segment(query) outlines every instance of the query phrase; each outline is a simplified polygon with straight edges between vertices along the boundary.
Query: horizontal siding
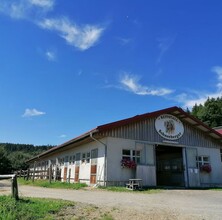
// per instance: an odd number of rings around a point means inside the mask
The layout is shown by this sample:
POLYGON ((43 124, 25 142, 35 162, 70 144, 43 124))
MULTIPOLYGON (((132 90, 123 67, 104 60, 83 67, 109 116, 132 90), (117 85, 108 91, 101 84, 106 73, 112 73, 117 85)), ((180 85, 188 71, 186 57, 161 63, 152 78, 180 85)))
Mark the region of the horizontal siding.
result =
MULTIPOLYGON (((124 126, 101 133, 101 135, 106 136, 120 138, 137 140, 144 141, 155 142, 160 143, 167 139, 165 139, 159 135, 155 129, 155 119, 147 119, 147 120, 124 126)), ((193 127, 189 124, 187 122, 183 122, 184 126, 184 134, 180 139, 176 140, 177 143, 181 145, 189 146, 206 147, 221 147, 222 145, 202 131, 201 131, 197 128, 193 127)))

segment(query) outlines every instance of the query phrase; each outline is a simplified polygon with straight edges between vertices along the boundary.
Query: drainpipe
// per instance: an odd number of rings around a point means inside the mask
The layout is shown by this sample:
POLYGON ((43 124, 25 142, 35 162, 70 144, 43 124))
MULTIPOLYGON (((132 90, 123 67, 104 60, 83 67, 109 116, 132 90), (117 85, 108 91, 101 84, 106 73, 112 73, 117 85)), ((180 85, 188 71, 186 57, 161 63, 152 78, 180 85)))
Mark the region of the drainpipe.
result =
POLYGON ((107 145, 99 140, 93 137, 93 134, 94 133, 90 132, 90 138, 97 142, 101 144, 105 147, 104 162, 104 177, 103 182, 104 180, 104 186, 106 186, 107 176, 107 145))

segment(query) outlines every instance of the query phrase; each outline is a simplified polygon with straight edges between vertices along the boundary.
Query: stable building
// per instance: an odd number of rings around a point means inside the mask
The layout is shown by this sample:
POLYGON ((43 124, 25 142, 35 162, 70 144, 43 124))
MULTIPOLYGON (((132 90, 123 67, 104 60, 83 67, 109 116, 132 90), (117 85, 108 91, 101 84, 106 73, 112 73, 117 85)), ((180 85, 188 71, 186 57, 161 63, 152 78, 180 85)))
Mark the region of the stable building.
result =
POLYGON ((167 186, 178 187, 197 187, 222 186, 222 135, 178 107, 172 107, 166 109, 144 114, 107 124, 99 126, 69 141, 51 149, 29 160, 30 168, 36 171, 46 170, 50 168, 54 178, 62 181, 77 182, 84 182, 90 185, 124 185, 131 178, 139 178, 143 180, 143 185, 153 187, 167 186))

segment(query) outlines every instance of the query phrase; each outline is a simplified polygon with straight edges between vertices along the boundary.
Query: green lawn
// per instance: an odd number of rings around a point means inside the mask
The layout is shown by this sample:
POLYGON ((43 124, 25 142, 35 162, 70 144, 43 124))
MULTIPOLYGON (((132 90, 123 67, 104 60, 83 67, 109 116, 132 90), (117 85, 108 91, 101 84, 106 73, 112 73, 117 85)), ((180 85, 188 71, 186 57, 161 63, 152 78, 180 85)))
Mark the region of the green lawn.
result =
POLYGON ((50 184, 48 180, 35 180, 33 183, 32 180, 30 180, 27 181, 22 178, 18 178, 18 183, 22 185, 27 185, 43 187, 50 188, 55 188, 70 189, 79 190, 77 189, 83 188, 87 186, 85 183, 69 183, 57 181, 56 182, 52 181, 51 184, 50 184))
POLYGON ((145 193, 149 194, 154 193, 158 193, 162 191, 161 189, 150 189, 134 190, 135 191, 127 189, 126 187, 120 186, 115 186, 103 187, 101 186, 98 188, 102 189, 115 192, 126 192, 141 193, 145 193))
MULTIPOLYGON (((22 185, 27 185, 43 187, 50 188, 55 188, 68 189, 72 189, 76 190, 81 189, 85 189, 83 188, 88 186, 84 183, 69 183, 57 181, 56 182, 52 181, 51 184, 50 184, 48 180, 35 180, 33 183, 31 179, 27 181, 22 178, 18 178, 18 183, 22 185)), ((161 192, 161 189, 146 189, 133 191, 128 189, 126 189, 126 187, 121 186, 117 187, 113 186, 107 187, 100 186, 99 189, 116 192, 128 192, 141 193, 145 193, 149 194, 153 193, 157 193, 161 192)))
POLYGON ((62 200, 46 199, 38 198, 21 198, 18 200, 13 199, 11 196, 0 196, 0 220, 52 220, 56 219, 79 220, 83 220, 92 219, 91 216, 94 216, 93 219, 102 220, 114 220, 111 213, 115 210, 110 208, 110 211, 98 207, 93 205, 66 201, 62 200))
POLYGON ((25 198, 20 199, 17 201, 15 200, 9 196, 0 196, 0 220, 33 220, 37 219, 46 220, 54 220, 53 215, 55 214, 63 208, 69 206, 74 206, 74 204, 75 203, 66 201, 58 200, 47 199, 25 198))

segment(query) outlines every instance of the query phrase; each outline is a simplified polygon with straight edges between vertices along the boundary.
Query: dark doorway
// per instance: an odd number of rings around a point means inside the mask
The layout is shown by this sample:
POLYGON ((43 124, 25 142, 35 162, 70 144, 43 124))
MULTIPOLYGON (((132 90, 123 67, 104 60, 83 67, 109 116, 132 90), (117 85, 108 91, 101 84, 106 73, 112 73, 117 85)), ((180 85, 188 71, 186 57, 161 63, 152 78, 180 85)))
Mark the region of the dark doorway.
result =
POLYGON ((184 174, 183 163, 182 148, 180 147, 165 146, 161 145, 157 145, 156 148, 156 168, 157 186, 172 186, 183 187, 185 186, 184 181, 184 174))

